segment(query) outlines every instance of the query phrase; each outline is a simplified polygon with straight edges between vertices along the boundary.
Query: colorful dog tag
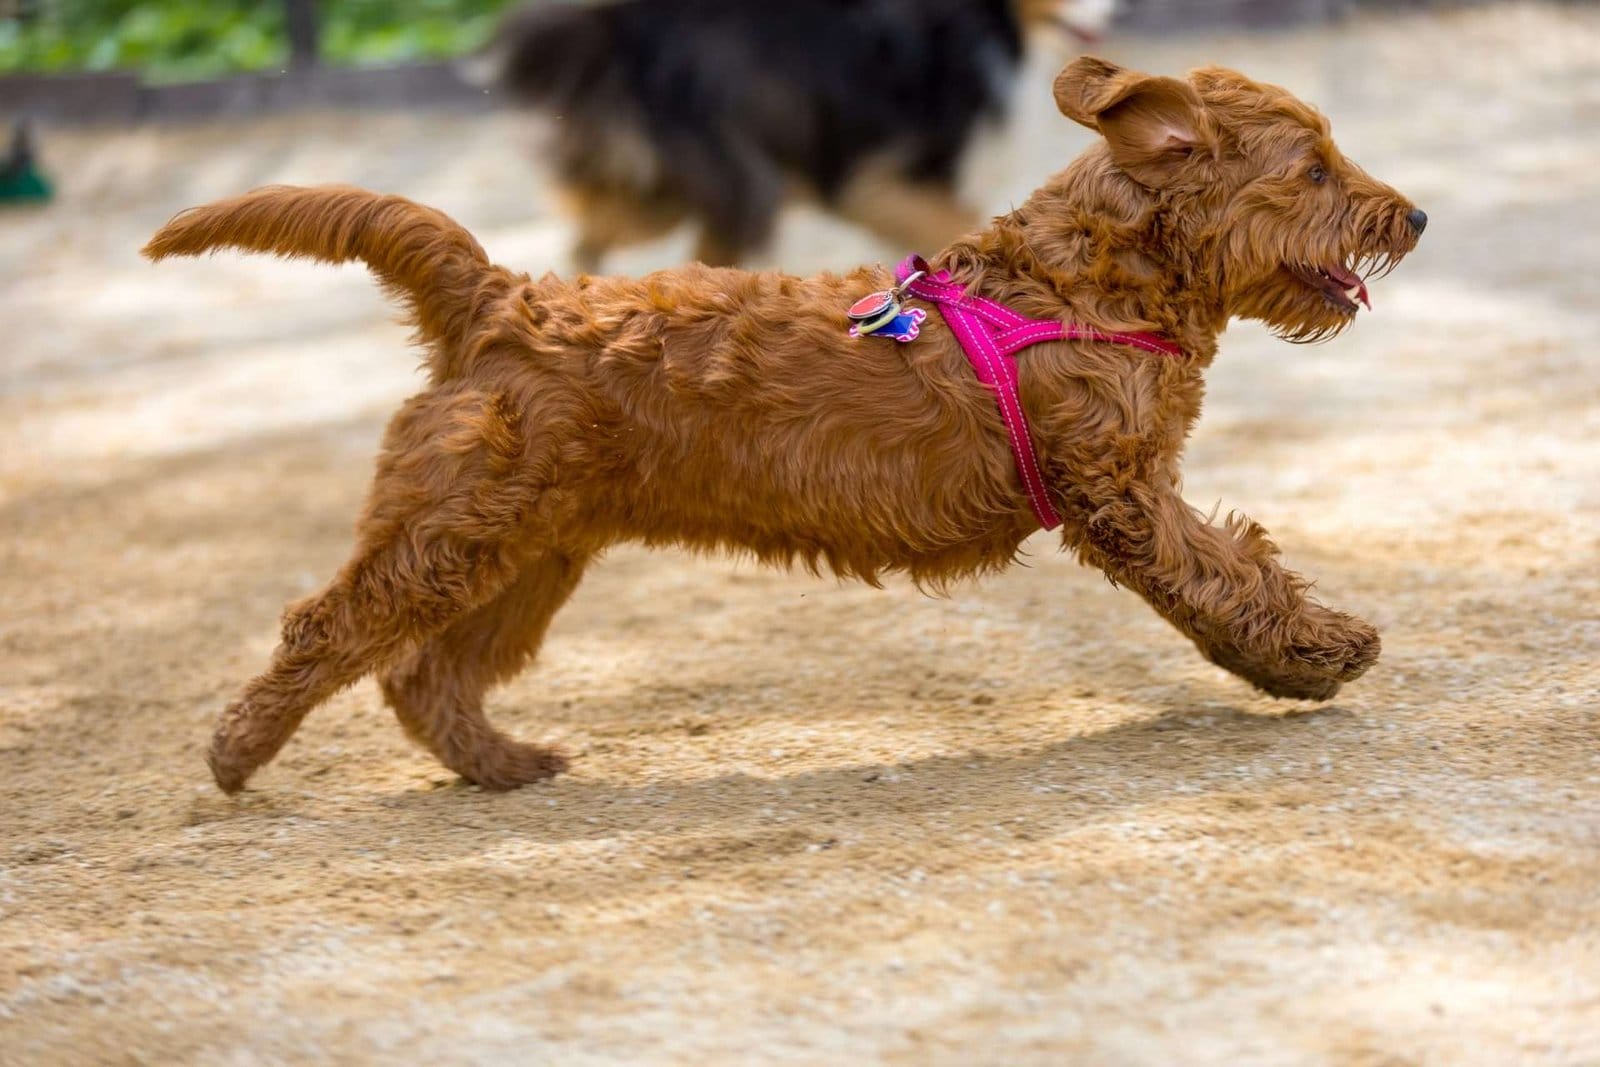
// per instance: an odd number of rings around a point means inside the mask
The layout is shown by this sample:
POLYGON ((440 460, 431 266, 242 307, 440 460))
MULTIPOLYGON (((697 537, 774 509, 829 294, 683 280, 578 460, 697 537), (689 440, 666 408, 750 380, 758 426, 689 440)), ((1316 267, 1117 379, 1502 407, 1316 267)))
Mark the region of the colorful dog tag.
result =
POLYGON ((914 308, 901 311, 886 322, 870 330, 863 324, 851 325, 849 332, 852 337, 872 336, 889 338, 904 343, 914 340, 919 336, 921 323, 925 320, 927 313, 921 309, 914 308))
POLYGON ((903 310, 900 304, 900 296, 910 284, 922 276, 922 272, 917 272, 892 289, 872 293, 856 301, 847 311, 847 316, 853 323, 849 331, 851 336, 885 336, 901 342, 913 340, 919 335, 921 322, 926 319, 926 312, 919 309, 903 310))
POLYGON ((856 330, 863 334, 869 334, 886 325, 899 315, 900 309, 898 294, 894 289, 874 293, 862 298, 850 307, 846 316, 856 324, 856 330))

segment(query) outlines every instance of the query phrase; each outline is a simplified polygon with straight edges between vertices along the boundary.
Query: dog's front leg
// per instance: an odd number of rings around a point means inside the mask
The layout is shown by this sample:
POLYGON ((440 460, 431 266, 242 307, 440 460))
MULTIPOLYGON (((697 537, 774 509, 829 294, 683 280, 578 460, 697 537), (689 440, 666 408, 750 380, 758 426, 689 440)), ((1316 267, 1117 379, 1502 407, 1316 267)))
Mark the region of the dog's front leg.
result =
POLYGON ((1240 516, 1218 526, 1186 503, 1171 483, 1132 482, 1098 500, 1079 495, 1066 536, 1067 545, 1114 580, 1133 588, 1194 642, 1207 658, 1275 696, 1322 700, 1333 697, 1342 683, 1358 677, 1376 660, 1381 646, 1376 629, 1358 618, 1326 608, 1306 595, 1306 581, 1280 565, 1277 550, 1260 526, 1240 516))

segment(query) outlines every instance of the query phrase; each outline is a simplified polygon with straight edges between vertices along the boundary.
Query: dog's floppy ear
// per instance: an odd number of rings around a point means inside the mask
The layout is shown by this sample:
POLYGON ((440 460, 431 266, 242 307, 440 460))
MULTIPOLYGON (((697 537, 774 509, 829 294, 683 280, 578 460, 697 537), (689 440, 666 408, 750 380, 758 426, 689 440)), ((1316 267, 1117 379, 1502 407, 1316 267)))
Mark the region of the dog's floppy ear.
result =
POLYGON ((1198 150, 1208 150, 1215 144, 1203 103, 1195 89, 1185 81, 1131 71, 1099 57, 1083 56, 1066 65, 1053 84, 1056 102, 1063 114, 1106 137, 1118 167, 1142 184, 1156 189, 1166 183, 1174 170, 1198 150))

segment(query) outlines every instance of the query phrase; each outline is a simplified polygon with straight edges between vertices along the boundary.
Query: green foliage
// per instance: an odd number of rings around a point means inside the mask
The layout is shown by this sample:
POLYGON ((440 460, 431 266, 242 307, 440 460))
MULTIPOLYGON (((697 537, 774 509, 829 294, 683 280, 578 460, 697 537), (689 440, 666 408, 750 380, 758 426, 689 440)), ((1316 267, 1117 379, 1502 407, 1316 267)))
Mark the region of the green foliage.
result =
POLYGON ((0 70, 138 70, 165 81, 204 77, 235 70, 260 69, 285 62, 287 51, 282 4, 276 0, 165 0, 159 3, 140 3, 129 0, 46 0, 35 7, 33 17, 0 21, 0 70))
POLYGON ((407 0, 398 4, 381 0, 324 0, 319 4, 323 58, 330 63, 383 63, 453 56, 475 49, 487 38, 508 0, 407 0))
MULTIPOLYGON (((210 77, 241 71, 281 68, 289 57, 282 0, 36 0, 20 3, 24 18, 12 14, 18 0, 0 0, 0 71, 134 70, 153 80, 172 81, 210 77)), ((386 63, 453 56, 476 48, 488 35, 507 0, 319 0, 322 62, 333 64, 386 63)))

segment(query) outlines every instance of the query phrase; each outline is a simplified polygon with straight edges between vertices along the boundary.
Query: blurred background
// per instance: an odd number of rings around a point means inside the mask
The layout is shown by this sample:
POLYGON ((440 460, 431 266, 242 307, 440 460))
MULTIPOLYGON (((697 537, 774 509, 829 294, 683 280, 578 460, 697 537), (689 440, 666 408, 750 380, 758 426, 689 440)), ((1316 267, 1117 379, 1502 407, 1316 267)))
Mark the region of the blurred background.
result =
POLYGON ((9 1062, 719 1062, 1507 1064, 1600 1062, 1600 359, 1600 5, 1556 2, 1359 3, 1342 0, 831 0, 830 22, 806 22, 811 3, 680 0, 538 5, 525 17, 492 0, 0 1, 0 405, 0 1059, 9 1062), (502 263, 531 272, 644 272, 705 254, 801 273, 895 260, 953 226, 1008 209, 1090 142, 1053 107, 1050 79, 1084 49, 1161 74, 1220 62, 1319 105, 1345 153, 1429 212, 1428 233, 1342 337, 1294 348, 1247 322, 1228 328, 1185 464, 1189 500, 1258 518, 1325 600, 1382 628, 1384 659, 1329 706, 1278 704, 1212 667, 1140 603, 1035 537, 1026 565, 936 601, 899 582, 880 592, 722 561, 621 547, 588 577, 533 668, 491 699, 498 725, 572 750, 574 773, 510 796, 476 794, 407 744, 368 682, 333 699, 241 798, 216 796, 200 759, 216 713, 273 648, 281 605, 318 587, 344 558, 385 420, 420 383, 405 328, 365 272, 236 255, 149 265, 136 250, 174 212, 267 183, 347 182, 404 195, 451 213, 502 263))
POLYGON ((157 4, 122 0, 9 0, 0 12, 0 68, 10 73, 133 72, 152 84, 192 81, 245 72, 280 71, 288 66, 381 64, 453 57, 483 44, 506 0, 426 0, 386 4, 375 0, 169 0, 157 4))
MULTIPOLYGON (((186 81, 252 71, 279 71, 289 64, 367 65, 450 58, 484 45, 499 17, 516 0, 406 0, 388 4, 373 0, 221 0, 211 3, 181 0, 142 4, 133 0, 6 0, 0 8, 0 67, 8 73, 37 72, 132 71, 153 82, 186 81)), ((1122 0, 1110 5, 1118 28, 1140 31, 1177 31, 1229 25, 1268 27, 1341 17, 1358 7, 1358 0, 1122 0)), ((1384 7, 1449 6, 1414 0, 1384 7)), ((542 6, 584 5, 586 0, 551 0, 542 6)))

